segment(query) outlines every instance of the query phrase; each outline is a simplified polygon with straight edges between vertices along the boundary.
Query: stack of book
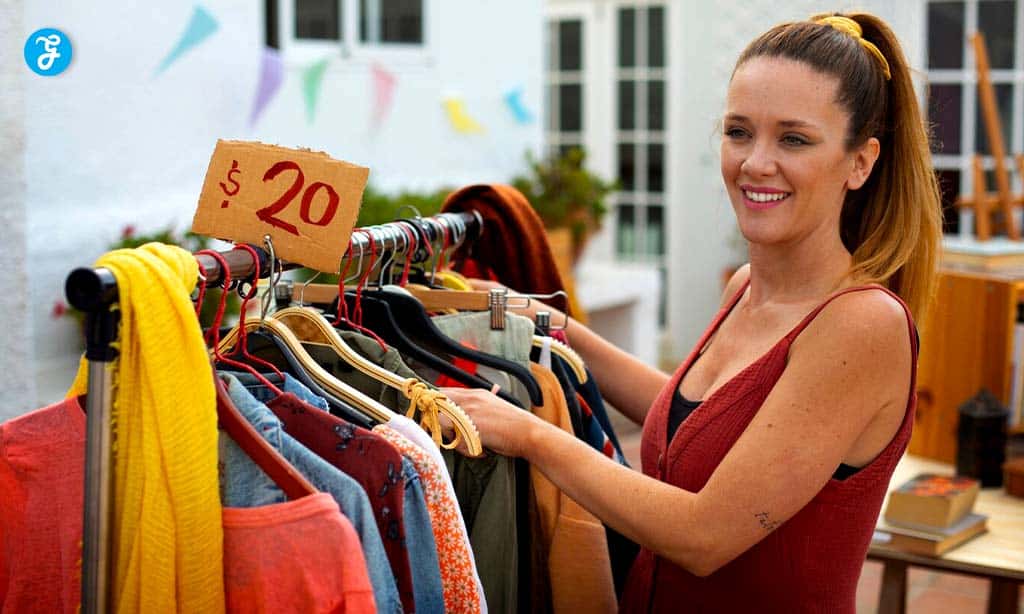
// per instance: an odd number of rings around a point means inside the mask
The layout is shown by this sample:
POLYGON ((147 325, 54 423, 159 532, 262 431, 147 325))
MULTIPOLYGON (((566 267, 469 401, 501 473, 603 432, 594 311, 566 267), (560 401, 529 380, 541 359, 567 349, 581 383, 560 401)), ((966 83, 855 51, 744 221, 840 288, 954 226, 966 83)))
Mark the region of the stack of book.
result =
POLYGON ((891 493, 884 514, 884 520, 880 520, 875 535, 875 542, 912 553, 930 556, 940 556, 949 550, 986 531, 987 516, 973 513, 973 506, 980 488, 979 481, 972 478, 922 474, 907 482, 891 493))

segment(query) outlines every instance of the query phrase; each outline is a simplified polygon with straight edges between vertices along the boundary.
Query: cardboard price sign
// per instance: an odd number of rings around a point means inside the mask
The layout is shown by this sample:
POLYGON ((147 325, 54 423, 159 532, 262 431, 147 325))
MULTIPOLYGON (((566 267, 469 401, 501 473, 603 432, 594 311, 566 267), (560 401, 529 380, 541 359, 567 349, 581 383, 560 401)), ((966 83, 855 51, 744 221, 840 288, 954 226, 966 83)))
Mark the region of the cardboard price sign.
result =
POLYGON ((337 273, 358 213, 369 169, 331 158, 325 153, 293 149, 253 142, 218 140, 208 168, 192 225, 193 232, 227 240, 263 245, 265 235, 270 235, 276 256, 320 271, 337 273))

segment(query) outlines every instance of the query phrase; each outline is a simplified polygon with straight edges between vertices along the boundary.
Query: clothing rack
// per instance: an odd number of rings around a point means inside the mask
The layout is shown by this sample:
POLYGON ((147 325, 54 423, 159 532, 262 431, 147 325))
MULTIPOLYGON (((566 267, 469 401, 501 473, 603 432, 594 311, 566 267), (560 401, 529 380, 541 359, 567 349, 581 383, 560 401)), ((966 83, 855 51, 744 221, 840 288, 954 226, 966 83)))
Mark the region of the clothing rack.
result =
MULTIPOLYGON (((112 272, 104 267, 74 269, 66 279, 65 292, 69 304, 86 314, 86 357, 88 364, 87 414, 81 597, 82 613, 87 614, 102 614, 110 610, 110 598, 112 483, 111 454, 112 364, 118 353, 112 344, 117 338, 119 312, 111 308, 118 300, 117 282, 112 272)), ((426 245, 442 241, 453 247, 478 238, 483 228, 483 220, 478 212, 443 213, 427 218, 417 217, 354 231, 345 258, 363 258, 372 252, 378 256, 389 251, 412 248, 416 250, 413 261, 423 262, 430 258, 426 245), (401 228, 411 226, 415 236, 415 244, 411 245, 409 234, 401 228)), ((253 277, 255 261, 247 250, 231 250, 219 253, 226 261, 232 279, 247 279, 253 277)), ((224 277, 220 262, 212 256, 197 253, 196 257, 205 275, 205 286, 218 286, 224 277)), ((260 278, 270 277, 270 254, 261 247, 253 246, 259 260, 260 278)), ((277 268, 284 270, 299 268, 298 264, 278 260, 277 268)))

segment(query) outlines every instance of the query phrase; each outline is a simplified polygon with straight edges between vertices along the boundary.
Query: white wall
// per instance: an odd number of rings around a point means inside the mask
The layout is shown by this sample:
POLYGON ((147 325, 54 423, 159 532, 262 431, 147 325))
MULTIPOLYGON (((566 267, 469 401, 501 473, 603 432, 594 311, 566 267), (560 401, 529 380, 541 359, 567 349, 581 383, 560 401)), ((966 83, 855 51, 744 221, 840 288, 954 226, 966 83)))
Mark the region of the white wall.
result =
MULTIPOLYGON (((24 120, 13 125, 25 133, 24 169, 28 267, 37 405, 57 399, 71 381, 79 335, 71 319, 54 320, 50 314, 54 302, 63 299, 63 280, 72 267, 90 264, 128 223, 146 232, 175 222, 182 229, 189 223, 216 138, 239 138, 326 150, 335 157, 371 167, 371 181, 383 189, 430 188, 482 181, 504 181, 521 169, 523 152, 540 148, 540 124, 517 125, 501 99, 507 89, 523 85, 528 108, 541 111, 541 0, 433 0, 429 5, 430 56, 423 62, 383 66, 397 76, 394 107, 379 132, 368 130, 372 93, 369 61, 334 58, 325 74, 315 123, 307 123, 302 95, 301 65, 289 65, 284 84, 254 130, 246 126, 258 75, 263 35, 262 1, 206 0, 200 3, 219 20, 220 30, 156 77, 153 71, 176 41, 193 11, 193 3, 159 0, 142 3, 26 1, 21 21, 1 19, 5 54, 17 53, 0 70, 18 66, 20 85, 3 92, 3 109, 16 104, 19 87, 25 92, 24 120), (63 29, 74 43, 74 61, 64 75, 43 79, 28 71, 21 60, 21 46, 30 32, 46 25, 63 29), (458 135, 449 127, 440 103, 443 93, 460 92, 473 116, 488 129, 484 135, 458 135)), ((8 144, 6 111, 3 155, 19 157, 17 143, 8 144)), ((17 179, 1 176, 0 187, 17 186, 17 179)), ((4 207, 4 216, 17 216, 18 206, 4 207)), ((0 0, 0 7, 9 7, 12 0, 0 0)))
POLYGON ((719 169, 719 135, 715 128, 723 110, 727 84, 736 59, 749 41, 775 24, 806 18, 821 11, 872 11, 890 23, 903 44, 912 66, 922 67, 925 16, 922 2, 892 2, 885 0, 862 0, 856 3, 813 0, 749 0, 742 2, 671 2, 670 64, 676 77, 671 83, 669 97, 671 143, 669 149, 671 223, 669 279, 670 283, 669 347, 673 356, 679 360, 690 350, 718 308, 721 296, 720 274, 725 267, 744 262, 745 255, 719 169))
MULTIPOLYGON (((900 38, 913 66, 921 67, 925 21, 923 0, 896 3, 885 0, 867 0, 856 3, 813 0, 700 2, 687 0, 651 1, 668 7, 668 154, 666 175, 668 219, 669 298, 668 327, 664 348, 669 358, 678 361, 693 345, 717 309, 720 299, 722 270, 745 261, 745 252, 720 175, 718 122, 722 112, 727 85, 736 58, 749 41, 778 22, 804 19, 817 12, 861 10, 873 11, 889 21, 900 38)), ((547 18, 581 18, 584 23, 584 140, 591 169, 608 177, 615 177, 615 73, 617 44, 616 11, 621 6, 645 4, 647 0, 547 0, 547 18)), ((585 258, 591 262, 613 259, 614 232, 609 224, 588 246, 585 258)))
MULTIPOLYGON (((0 48, 0 190, 0 226, 3 230, 3 245, 0 251, 0 269, 5 287, 0 293, 0 328, 4 342, 0 348, 0 370, 6 381, 3 401, 0 405, 0 421, 32 408, 35 402, 34 374, 31 361, 32 354, 30 308, 26 288, 28 284, 28 267, 26 245, 25 170, 24 160, 25 140, 24 117, 25 99, 22 72, 27 70, 24 66, 20 45, 3 44, 0 48)), ((22 40, 22 1, 0 1, 0 41, 22 40)))

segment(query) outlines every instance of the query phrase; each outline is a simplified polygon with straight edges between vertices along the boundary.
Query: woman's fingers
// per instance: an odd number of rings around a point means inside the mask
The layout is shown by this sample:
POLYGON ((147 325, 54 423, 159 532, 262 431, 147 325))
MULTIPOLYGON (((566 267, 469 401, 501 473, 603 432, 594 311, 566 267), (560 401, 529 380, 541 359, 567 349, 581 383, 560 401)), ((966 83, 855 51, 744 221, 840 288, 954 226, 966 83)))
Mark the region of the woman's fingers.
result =
POLYGON ((444 393, 464 410, 474 423, 481 437, 481 442, 484 447, 506 456, 522 456, 523 446, 527 438, 527 432, 535 418, 531 414, 508 403, 488 391, 474 389, 452 388, 442 388, 444 393))

